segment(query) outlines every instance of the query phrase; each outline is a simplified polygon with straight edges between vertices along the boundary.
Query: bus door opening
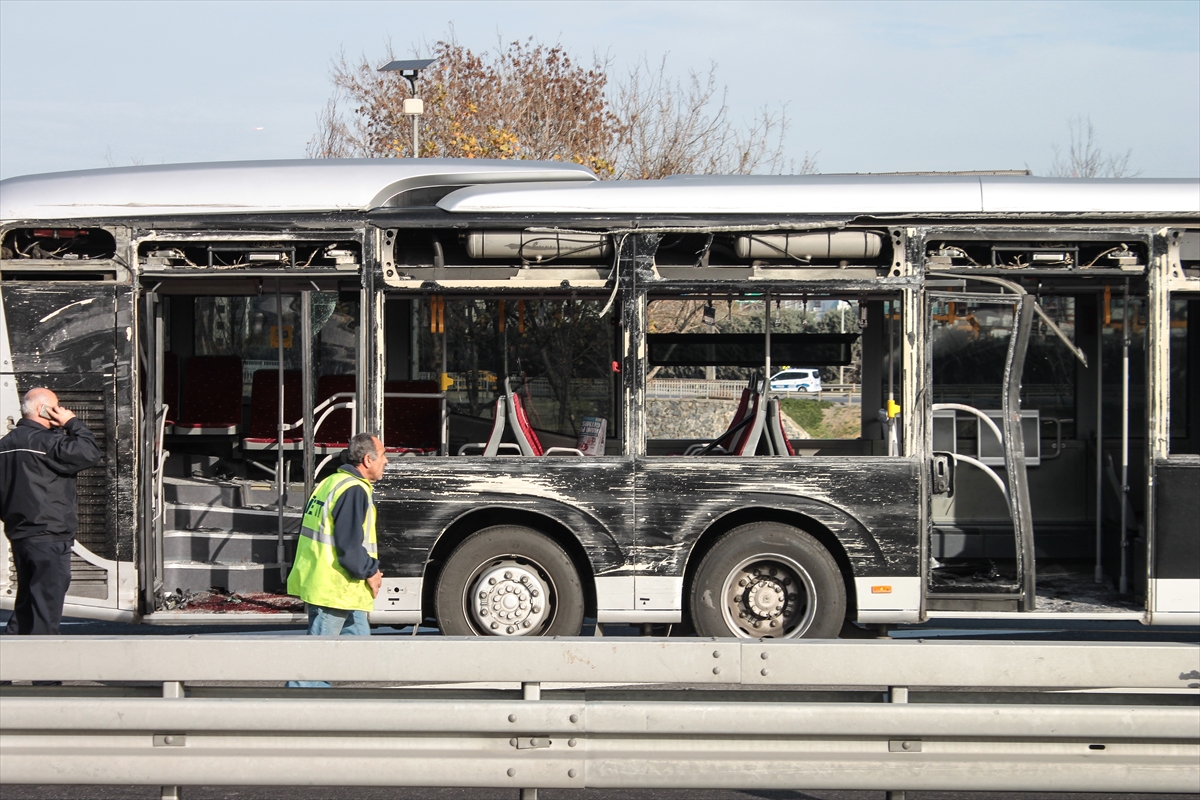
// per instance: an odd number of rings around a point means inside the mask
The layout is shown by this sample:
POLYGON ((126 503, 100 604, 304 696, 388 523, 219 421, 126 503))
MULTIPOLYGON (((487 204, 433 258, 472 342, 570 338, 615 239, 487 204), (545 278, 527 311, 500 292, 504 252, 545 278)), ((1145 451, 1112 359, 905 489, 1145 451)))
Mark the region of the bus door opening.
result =
POLYGON ((927 597, 929 610, 986 613, 1001 611, 1090 611, 1135 613, 1144 606, 1144 540, 1146 400, 1146 282, 1097 274, 1091 281, 1074 275, 1005 279, 948 275, 931 276, 927 293, 928 355, 932 379, 929 423, 934 472, 927 597))
POLYGON ((143 587, 145 609, 161 611, 270 611, 291 608, 284 599, 257 608, 234 599, 283 594, 304 501, 318 478, 340 465, 338 458, 361 423, 358 359, 360 332, 360 292, 339 290, 338 280, 248 276, 163 280, 146 294, 148 350, 144 365, 146 407, 145 482, 148 573, 157 577, 143 587))

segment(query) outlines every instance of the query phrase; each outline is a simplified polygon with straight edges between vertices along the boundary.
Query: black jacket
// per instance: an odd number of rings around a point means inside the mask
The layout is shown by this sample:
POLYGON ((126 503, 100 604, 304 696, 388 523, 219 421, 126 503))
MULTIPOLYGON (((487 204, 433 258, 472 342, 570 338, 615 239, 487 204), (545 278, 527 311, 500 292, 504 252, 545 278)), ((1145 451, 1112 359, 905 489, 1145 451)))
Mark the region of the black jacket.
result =
POLYGON ((57 539, 73 538, 78 525, 76 482, 77 473, 98 463, 101 455, 93 434, 76 418, 69 420, 63 428, 45 428, 33 420, 22 418, 11 432, 0 441, 0 517, 10 540, 47 536, 57 539))

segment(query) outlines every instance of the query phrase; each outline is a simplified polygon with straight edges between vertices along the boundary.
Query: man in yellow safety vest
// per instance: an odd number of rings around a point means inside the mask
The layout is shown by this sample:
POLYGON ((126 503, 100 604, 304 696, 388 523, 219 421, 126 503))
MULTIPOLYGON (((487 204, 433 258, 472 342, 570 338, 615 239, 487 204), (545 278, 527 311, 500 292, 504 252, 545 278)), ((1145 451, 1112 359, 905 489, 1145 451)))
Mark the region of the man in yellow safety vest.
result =
MULTIPOLYGON (((382 575, 379 565, 372 486, 383 474, 387 459, 382 441, 371 433, 360 433, 351 438, 346 453, 347 463, 317 486, 307 504, 287 586, 288 593, 305 600, 308 616, 308 634, 317 636, 370 635, 367 616, 381 587, 382 575)), ((329 685, 323 683, 293 682, 288 685, 329 685)))

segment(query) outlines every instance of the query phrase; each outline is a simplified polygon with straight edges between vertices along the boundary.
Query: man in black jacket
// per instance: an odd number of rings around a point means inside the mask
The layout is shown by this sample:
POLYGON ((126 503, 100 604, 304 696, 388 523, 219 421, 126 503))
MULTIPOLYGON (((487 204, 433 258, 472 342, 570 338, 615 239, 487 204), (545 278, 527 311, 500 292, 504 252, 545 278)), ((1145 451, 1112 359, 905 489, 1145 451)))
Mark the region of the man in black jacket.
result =
POLYGON ((17 592, 14 611, 6 627, 6 634, 58 634, 66 594, 70 581, 70 553, 78 524, 76 474, 98 463, 101 455, 93 434, 67 409, 59 406, 56 395, 47 388, 30 389, 21 401, 22 418, 11 432, 0 441, 0 517, 10 542, 17 575, 17 592))

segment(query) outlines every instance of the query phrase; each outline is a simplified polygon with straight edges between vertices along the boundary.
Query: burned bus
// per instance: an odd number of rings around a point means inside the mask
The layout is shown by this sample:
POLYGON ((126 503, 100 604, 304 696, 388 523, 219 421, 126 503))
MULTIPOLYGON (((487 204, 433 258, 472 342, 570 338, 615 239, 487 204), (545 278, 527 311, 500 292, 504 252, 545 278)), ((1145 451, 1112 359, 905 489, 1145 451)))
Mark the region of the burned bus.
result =
MULTIPOLYGON (((1200 324, 1200 226, 1198 180, 1065 180, 1006 175, 682 176, 653 181, 598 181, 586 168, 560 163, 376 159, 162 165, 31 176, 0 181, 0 418, 13 425, 24 390, 46 384, 98 434, 105 461, 80 477, 80 521, 67 614, 157 624, 300 622, 303 609, 283 593, 305 498, 357 431, 376 431, 392 456, 375 492, 384 583, 371 618, 375 624, 435 624, 446 635, 577 635, 587 625, 638 625, 645 631, 745 637, 837 637, 847 624, 881 627, 944 618, 1139 620, 1150 625, 1200 623, 1200 324), (819 396, 775 391, 769 378, 786 368, 821 373, 819 396)), ((11 608, 16 582, 0 570, 0 601, 11 608)))

